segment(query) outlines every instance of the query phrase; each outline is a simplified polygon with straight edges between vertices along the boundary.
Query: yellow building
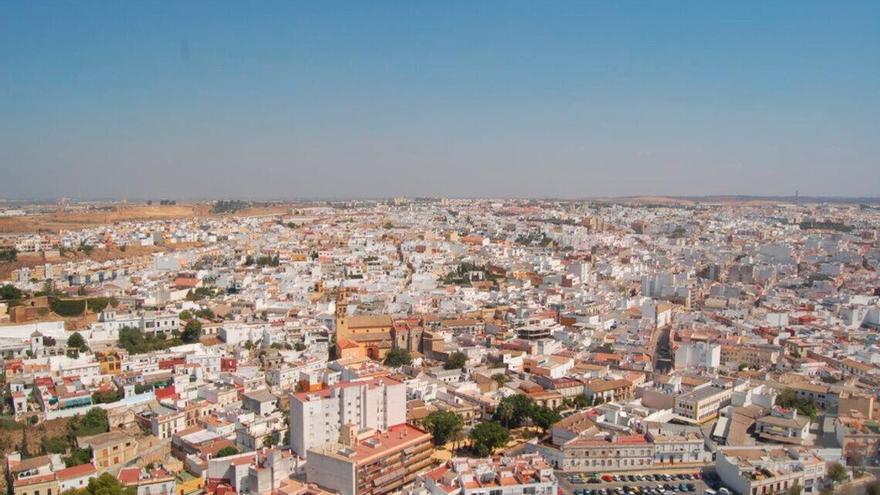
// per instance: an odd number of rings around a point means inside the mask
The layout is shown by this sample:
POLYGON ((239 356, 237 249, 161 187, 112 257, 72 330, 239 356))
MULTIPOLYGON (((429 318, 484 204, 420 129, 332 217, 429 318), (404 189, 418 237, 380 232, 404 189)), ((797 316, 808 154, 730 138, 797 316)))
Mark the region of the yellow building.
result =
POLYGON ((95 355, 100 365, 101 373, 104 375, 115 375, 121 373, 122 365, 122 360, 117 352, 96 352, 95 355))
POLYGON ((365 349, 367 357, 377 360, 382 360, 393 347, 394 340, 392 335, 393 323, 390 315, 356 315, 348 316, 347 311, 347 298, 342 294, 337 300, 336 323, 337 355, 341 356, 344 352, 351 353, 351 349, 346 349, 339 343, 351 342, 365 349))
POLYGON ((90 448, 92 452, 92 460, 95 466, 99 469, 106 469, 117 465, 126 463, 138 456, 138 444, 137 440, 119 431, 113 431, 88 437, 82 437, 78 439, 79 448, 90 448))

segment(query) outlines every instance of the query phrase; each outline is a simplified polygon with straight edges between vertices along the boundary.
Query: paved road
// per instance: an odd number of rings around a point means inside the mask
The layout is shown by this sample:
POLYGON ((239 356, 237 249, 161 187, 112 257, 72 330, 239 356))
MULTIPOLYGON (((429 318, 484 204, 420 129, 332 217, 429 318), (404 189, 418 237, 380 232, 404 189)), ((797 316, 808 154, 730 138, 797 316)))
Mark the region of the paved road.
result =
POLYGON ((670 337, 671 325, 655 330, 656 338, 653 357, 653 370, 660 373, 667 373, 673 368, 673 362, 670 343, 670 337))

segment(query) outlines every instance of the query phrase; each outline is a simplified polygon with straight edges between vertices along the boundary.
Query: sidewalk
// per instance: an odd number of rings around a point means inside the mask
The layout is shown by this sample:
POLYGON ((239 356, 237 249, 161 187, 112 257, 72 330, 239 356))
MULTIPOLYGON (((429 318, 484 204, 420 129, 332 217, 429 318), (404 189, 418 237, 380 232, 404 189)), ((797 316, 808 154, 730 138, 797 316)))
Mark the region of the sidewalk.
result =
POLYGON ((701 472, 704 468, 713 466, 713 463, 678 463, 680 464, 654 466, 650 469, 644 470, 605 470, 591 471, 575 470, 569 471, 557 470, 557 472, 567 475, 572 474, 585 474, 588 476, 595 472, 599 475, 635 475, 658 474, 692 474, 696 472, 701 472))

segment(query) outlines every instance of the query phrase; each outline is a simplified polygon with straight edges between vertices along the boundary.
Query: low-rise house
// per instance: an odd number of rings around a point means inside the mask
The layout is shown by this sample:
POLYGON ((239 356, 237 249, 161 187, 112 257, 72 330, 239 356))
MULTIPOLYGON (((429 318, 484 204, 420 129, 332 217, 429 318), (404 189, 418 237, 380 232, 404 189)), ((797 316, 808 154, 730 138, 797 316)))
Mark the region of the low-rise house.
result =
POLYGON ((675 397, 674 402, 674 412, 679 416, 690 420, 699 424, 702 424, 714 419, 718 416, 720 409, 729 404, 732 393, 732 389, 712 384, 695 389, 690 392, 675 397))
POLYGON ((758 418, 755 425, 755 431, 761 439, 773 442, 801 445, 807 441, 811 423, 809 417, 799 415, 797 409, 786 409, 778 407, 772 410, 771 414, 758 418))
POLYGON ((291 477, 296 466, 296 460, 290 452, 277 449, 269 449, 210 459, 208 465, 206 476, 208 481, 208 487, 215 485, 219 482, 225 483, 233 489, 235 493, 242 494, 269 495, 275 493, 283 483, 291 477))
POLYGON ((251 392, 245 393, 242 399, 242 404, 245 409, 252 412, 257 415, 264 417, 269 415, 276 410, 278 398, 266 389, 262 389, 251 392))
POLYGON ((796 448, 754 447, 752 448, 723 448, 716 453, 715 470, 723 483, 737 493, 743 495, 768 495, 776 493, 785 493, 794 486, 800 486, 805 494, 815 494, 819 492, 826 472, 826 462, 807 449, 796 448))
POLYGON ((620 379, 609 380, 601 379, 595 379, 587 381, 584 387, 584 393, 587 397, 596 401, 607 402, 632 398, 633 394, 633 384, 630 380, 620 379))
POLYGON ((119 481, 125 486, 136 490, 136 495, 175 495, 176 476, 162 466, 150 470, 133 467, 121 469, 118 474, 119 481))
POLYGON ((430 495, 477 495, 485 493, 496 495, 557 495, 558 483, 551 466, 538 454, 526 454, 514 457, 478 459, 455 458, 438 467, 419 476, 420 483, 430 495))
POLYGON ((81 437, 76 440, 80 448, 87 448, 91 450, 92 456, 92 463, 99 469, 103 470, 118 465, 127 463, 138 456, 138 443, 136 439, 120 431, 112 431, 88 437, 81 437))

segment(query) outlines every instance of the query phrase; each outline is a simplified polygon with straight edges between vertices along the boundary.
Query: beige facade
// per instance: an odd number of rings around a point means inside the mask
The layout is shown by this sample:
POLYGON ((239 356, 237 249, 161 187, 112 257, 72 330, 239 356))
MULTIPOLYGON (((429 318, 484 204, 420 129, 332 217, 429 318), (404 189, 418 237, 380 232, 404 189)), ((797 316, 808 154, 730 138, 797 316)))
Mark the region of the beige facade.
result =
POLYGON ((78 443, 81 448, 90 448, 92 452, 92 460, 94 464, 100 471, 117 465, 126 463, 138 456, 138 444, 137 440, 121 432, 115 431, 78 439, 78 443))

